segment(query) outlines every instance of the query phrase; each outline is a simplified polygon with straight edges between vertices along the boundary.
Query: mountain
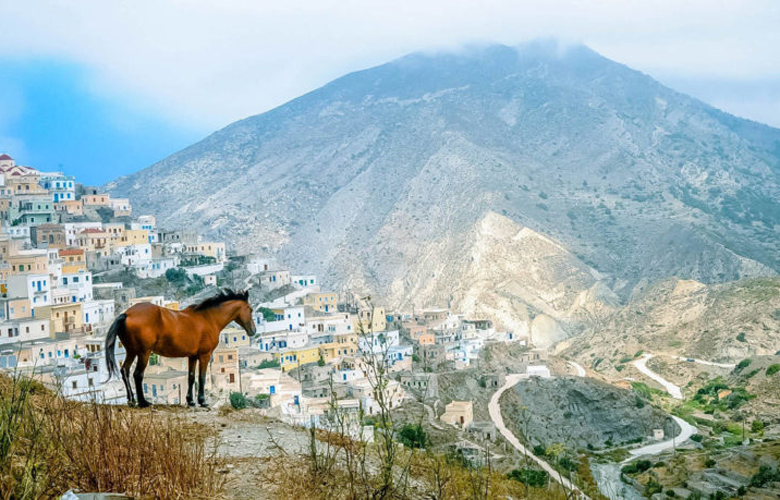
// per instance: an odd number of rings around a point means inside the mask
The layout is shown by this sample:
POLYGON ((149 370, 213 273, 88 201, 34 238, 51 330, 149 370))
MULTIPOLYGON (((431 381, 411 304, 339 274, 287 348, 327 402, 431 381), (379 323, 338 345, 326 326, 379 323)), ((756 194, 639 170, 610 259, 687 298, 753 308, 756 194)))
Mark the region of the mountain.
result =
POLYGON ((471 313, 501 313, 505 324, 530 328, 537 315, 551 338, 580 327, 571 325, 643 290, 649 284, 672 275, 707 283, 774 275, 780 268, 780 130, 734 117, 665 87, 649 77, 603 57, 584 46, 565 46, 544 40, 515 47, 491 45, 449 53, 419 53, 343 77, 271 111, 239 121, 152 166, 109 184, 110 193, 129 197, 138 212, 156 213, 161 227, 190 226, 225 240, 244 252, 266 248, 299 271, 317 273, 327 284, 371 291, 393 306, 464 306, 471 313))
POLYGON ((735 282, 707 285, 691 280, 668 279, 652 285, 639 293, 627 304, 578 336, 556 346, 566 355, 572 356, 585 366, 616 377, 615 367, 626 363, 625 356, 631 359, 642 348, 656 354, 666 354, 734 364, 747 357, 774 355, 780 346, 780 277, 768 278, 747 279, 735 282))

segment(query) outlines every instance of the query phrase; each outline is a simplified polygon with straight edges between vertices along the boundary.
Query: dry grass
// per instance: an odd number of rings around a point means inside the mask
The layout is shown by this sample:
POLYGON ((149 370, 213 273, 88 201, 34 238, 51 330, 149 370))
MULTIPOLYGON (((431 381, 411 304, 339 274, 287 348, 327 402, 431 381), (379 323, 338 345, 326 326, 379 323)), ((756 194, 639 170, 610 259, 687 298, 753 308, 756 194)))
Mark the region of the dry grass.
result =
POLYGON ((23 498, 55 498, 69 489, 123 493, 136 497, 169 499, 188 498, 212 498, 219 493, 223 485, 223 477, 216 472, 222 465, 216 454, 216 440, 201 429, 187 424, 174 416, 151 411, 65 401, 33 381, 23 378, 0 375, 0 499, 23 498))
MULTIPOLYGON (((376 474, 369 473, 351 477, 342 465, 337 465, 328 470, 327 474, 317 474, 312 467, 309 456, 280 454, 268 460, 261 474, 265 485, 273 498, 292 500, 302 499, 307 500, 323 499, 354 500, 365 498, 454 500, 466 499, 487 500, 513 498, 517 499, 562 500, 567 496, 559 489, 526 489, 524 485, 508 478, 502 473, 481 468, 468 468, 439 454, 416 451, 412 457, 408 451, 398 458, 403 462, 411 461, 407 484, 403 487, 397 487, 390 495, 381 497, 376 494, 379 480, 376 474)), ((369 466, 369 470, 378 468, 369 466)))

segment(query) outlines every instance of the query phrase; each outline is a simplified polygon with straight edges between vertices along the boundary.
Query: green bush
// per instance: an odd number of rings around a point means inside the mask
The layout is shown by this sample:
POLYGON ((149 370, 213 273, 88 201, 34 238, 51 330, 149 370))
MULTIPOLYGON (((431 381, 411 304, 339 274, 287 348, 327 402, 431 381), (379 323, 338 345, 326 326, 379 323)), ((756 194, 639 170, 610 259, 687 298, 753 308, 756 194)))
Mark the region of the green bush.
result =
POLYGON ((549 474, 545 471, 526 468, 522 469, 514 469, 506 476, 509 478, 518 481, 535 488, 541 488, 546 487, 549 479, 549 474))
POLYGON ((751 425, 751 431, 754 433, 758 433, 764 430, 764 426, 765 426, 763 422, 759 420, 754 420, 751 425))
POLYGON ((264 321, 268 322, 272 322, 276 321, 276 315, 271 309, 263 307, 259 307, 257 312, 259 312, 263 315, 264 321))
POLYGON ((656 494, 663 492, 663 488, 661 484, 659 484, 655 479, 651 478, 646 482, 644 493, 646 497, 651 497, 656 494))
POLYGON ((715 460, 711 458, 707 458, 704 463, 705 467, 707 468, 711 468, 715 466, 716 465, 716 461, 715 460))
POLYGON ((767 464, 760 465, 760 467, 758 472, 751 477, 750 486, 762 488, 771 482, 780 481, 780 472, 775 468, 767 464))
POLYGON ((398 434, 398 441, 400 442, 409 448, 424 448, 427 441, 427 436, 425 430, 419 425, 405 424, 398 434))
POLYGON ((627 475, 634 474, 638 471, 635 464, 629 464, 627 465, 622 467, 621 470, 622 473, 627 475))
POLYGON ((272 368, 276 368, 280 367, 280 364, 279 360, 274 358, 274 359, 267 360, 263 360, 258 367, 259 369, 272 368))
POLYGON ((568 457, 562 457, 558 462, 560 466, 569 471, 573 472, 577 470, 579 464, 575 461, 568 457))
POLYGON ((738 340, 740 342, 746 342, 745 332, 742 332, 737 335, 736 340, 738 340))
POLYGON ((239 410, 246 408, 247 404, 246 398, 244 394, 240 392, 231 392, 229 396, 230 403, 233 408, 239 410))
POLYGON ((653 464, 650 460, 638 460, 636 463, 636 467, 639 472, 644 472, 652 468, 653 464))
POLYGON ((752 359, 746 358, 748 359, 744 359, 738 363, 735 369, 736 372, 740 372, 746 368, 752 363, 752 359))
POLYGON ((166 279, 170 282, 178 285, 185 284, 188 282, 186 269, 178 268, 173 268, 166 270, 165 275, 166 279))
POLYGON ((700 434, 695 434, 690 437, 690 438, 692 441, 700 443, 703 439, 703 436, 700 434))
POLYGON ((772 376, 778 372, 780 371, 780 364, 771 364, 766 370, 766 375, 768 376, 772 376))
POLYGON ((542 457, 546 456, 546 447, 542 445, 537 445, 533 447, 533 454, 537 456, 538 457, 542 457))

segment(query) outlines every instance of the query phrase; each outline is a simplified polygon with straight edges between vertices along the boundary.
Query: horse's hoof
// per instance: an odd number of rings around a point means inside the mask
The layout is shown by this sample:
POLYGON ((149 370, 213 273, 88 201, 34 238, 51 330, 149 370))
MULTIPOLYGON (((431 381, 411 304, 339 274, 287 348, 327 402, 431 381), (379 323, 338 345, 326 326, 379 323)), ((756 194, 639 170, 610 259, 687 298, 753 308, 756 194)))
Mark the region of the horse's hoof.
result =
POLYGON ((199 405, 203 408, 208 408, 209 406, 209 404, 208 403, 204 401, 205 402, 199 402, 199 405))
POLYGON ((197 404, 193 401, 188 401, 187 404, 189 407, 195 407, 196 405, 197 404))
POLYGON ((137 405, 139 409, 140 408, 146 408, 151 406, 151 404, 147 401, 139 401, 137 405))

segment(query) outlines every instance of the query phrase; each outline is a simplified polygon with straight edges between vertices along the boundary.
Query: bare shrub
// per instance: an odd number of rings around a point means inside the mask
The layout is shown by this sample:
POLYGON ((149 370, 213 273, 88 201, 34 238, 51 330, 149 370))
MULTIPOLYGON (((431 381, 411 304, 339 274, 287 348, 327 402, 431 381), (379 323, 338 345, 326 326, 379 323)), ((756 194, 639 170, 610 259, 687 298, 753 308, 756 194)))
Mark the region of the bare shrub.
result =
POLYGON ((210 436, 198 427, 186 424, 176 417, 152 411, 66 401, 28 378, 0 376, 0 498, 55 498, 69 489, 123 493, 134 496, 162 498, 211 498, 220 492, 224 480, 218 472, 222 465, 216 454, 216 441, 209 445, 210 436))

